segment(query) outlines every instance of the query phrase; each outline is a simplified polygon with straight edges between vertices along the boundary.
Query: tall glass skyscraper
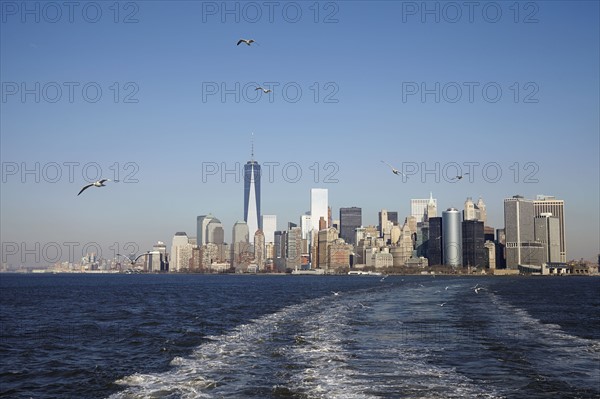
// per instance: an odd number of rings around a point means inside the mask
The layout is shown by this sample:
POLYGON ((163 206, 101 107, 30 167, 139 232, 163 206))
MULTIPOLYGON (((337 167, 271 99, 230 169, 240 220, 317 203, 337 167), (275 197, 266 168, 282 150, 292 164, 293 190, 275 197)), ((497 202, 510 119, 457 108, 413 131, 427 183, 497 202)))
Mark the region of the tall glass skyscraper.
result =
POLYGON ((256 232, 259 228, 262 229, 261 223, 260 200, 260 190, 261 168, 257 161, 254 160, 253 145, 252 147, 251 160, 244 165, 244 221, 248 224, 249 234, 253 237, 256 232))
POLYGON ((444 264, 455 267, 462 265, 462 249, 461 214, 456 208, 448 208, 446 211, 442 212, 442 240, 443 246, 442 250, 443 254, 444 264))
POLYGON ((362 209, 358 207, 348 207, 346 208, 340 208, 340 237, 344 239, 346 243, 353 244, 358 244, 355 241, 355 229, 361 227, 362 223, 362 209))

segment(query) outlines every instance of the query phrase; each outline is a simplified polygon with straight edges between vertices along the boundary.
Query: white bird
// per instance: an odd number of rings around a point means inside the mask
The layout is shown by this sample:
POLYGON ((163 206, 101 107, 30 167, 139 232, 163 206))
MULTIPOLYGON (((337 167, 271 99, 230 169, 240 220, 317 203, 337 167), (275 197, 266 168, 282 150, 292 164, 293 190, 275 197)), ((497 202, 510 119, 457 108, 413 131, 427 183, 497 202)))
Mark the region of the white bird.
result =
POLYGON ((469 175, 469 173, 465 173, 462 175, 457 175, 456 177, 449 179, 452 180, 461 180, 464 176, 465 175, 469 175))
POLYGON ((136 263, 138 259, 142 257, 150 254, 150 252, 148 251, 139 255, 135 256, 135 254, 131 254, 130 256, 126 256, 118 253, 115 255, 120 256, 126 258, 130 262, 132 266, 136 263))
POLYGON ((382 277, 380 281, 382 282, 389 276, 387 275, 386 275, 382 277))
POLYGON ((262 87, 258 87, 254 90, 262 90, 264 94, 265 92, 265 94, 271 92, 273 91, 270 89, 266 89, 262 87))
POLYGON ((244 43, 249 46, 253 43, 255 43, 255 40, 251 39, 240 39, 237 43, 238 47, 241 43, 244 43))
POLYGON ((448 290, 449 288, 449 286, 447 286, 446 285, 445 290, 448 290))
POLYGON ((105 185, 104 183, 108 181, 112 181, 109 179, 102 179, 100 180, 95 182, 87 185, 83 187, 77 195, 79 196, 83 191, 90 187, 105 187, 105 185))
POLYGON ((363 309, 366 308, 370 308, 370 307, 363 304, 359 302, 359 304, 363 309))
POLYGON ((393 173, 397 175, 401 175, 406 177, 402 172, 395 168, 393 166, 382 160, 381 162, 385 164, 391 168, 393 173))
POLYGON ((480 293, 478 292, 482 290, 486 290, 486 289, 482 287, 477 287, 479 288, 475 288, 474 291, 476 294, 480 293))
POLYGON ((338 296, 340 293, 341 292, 337 292, 331 291, 332 292, 334 296, 338 296))
POLYGON ((446 305, 447 302, 445 302, 438 305, 442 307, 445 305, 446 305))

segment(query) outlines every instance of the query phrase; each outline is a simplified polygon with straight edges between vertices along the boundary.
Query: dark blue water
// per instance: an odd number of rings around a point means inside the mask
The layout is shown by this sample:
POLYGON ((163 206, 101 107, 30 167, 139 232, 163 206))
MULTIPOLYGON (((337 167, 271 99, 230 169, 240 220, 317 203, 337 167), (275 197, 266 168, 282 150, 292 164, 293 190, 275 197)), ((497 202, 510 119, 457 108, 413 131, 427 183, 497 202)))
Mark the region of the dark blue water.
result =
POLYGON ((600 398, 600 279, 585 277, 465 277, 391 276, 382 281, 376 277, 148 275, 0 275, 0 396, 16 398, 200 398, 204 397, 253 398, 600 398))

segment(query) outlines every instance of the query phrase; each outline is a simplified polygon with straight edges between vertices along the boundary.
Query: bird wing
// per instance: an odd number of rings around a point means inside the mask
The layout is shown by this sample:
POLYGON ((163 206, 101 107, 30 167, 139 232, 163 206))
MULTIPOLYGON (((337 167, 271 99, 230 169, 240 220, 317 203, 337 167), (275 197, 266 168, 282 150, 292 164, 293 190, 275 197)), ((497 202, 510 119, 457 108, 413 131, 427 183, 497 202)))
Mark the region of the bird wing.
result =
POLYGON ((382 160, 381 162, 385 164, 394 170, 395 168, 393 166, 386 162, 382 160))
POLYGON ((150 253, 148 252, 141 254, 136 257, 132 262, 133 263, 137 262, 137 260, 143 256, 147 255, 150 253))
POLYGON ((110 181, 110 179, 102 179, 98 181, 100 182, 98 183, 103 184, 105 182, 110 181))
POLYGON ((79 196, 82 192, 88 188, 93 186, 93 184, 89 184, 89 185, 84 186, 77 195, 79 196))
POLYGON ((261 87, 258 87, 254 90, 263 90, 263 91, 265 90, 261 87))
POLYGON ((242 39, 240 39, 237 43, 238 46, 240 44, 245 41, 242 39))

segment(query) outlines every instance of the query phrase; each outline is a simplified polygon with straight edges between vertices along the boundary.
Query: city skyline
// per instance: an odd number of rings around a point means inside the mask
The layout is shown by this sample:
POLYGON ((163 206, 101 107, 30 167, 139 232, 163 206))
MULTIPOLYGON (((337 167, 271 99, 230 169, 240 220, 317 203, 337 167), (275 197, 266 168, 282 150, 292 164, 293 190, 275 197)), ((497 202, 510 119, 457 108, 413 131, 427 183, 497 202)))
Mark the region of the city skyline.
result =
POLYGON ((478 12, 470 22, 466 11, 457 23, 433 15, 407 14, 402 2, 339 2, 335 14, 322 3, 318 15, 303 2, 302 19, 292 23, 278 13, 272 23, 265 12, 258 22, 203 14, 202 3, 188 2, 174 8, 163 2, 141 2, 134 23, 115 22, 113 12, 104 7, 101 21, 92 24, 78 13, 70 23, 67 11, 56 24, 40 17, 3 14, 0 37, 2 82, 0 137, 2 176, 0 199, 2 243, 26 243, 26 250, 58 243, 65 256, 75 242, 79 256, 87 243, 98 243, 106 253, 129 251, 128 243, 135 243, 138 253, 150 250, 158 240, 168 244, 176 231, 196 235, 198 215, 214 215, 223 225, 225 241, 230 242, 232 225, 245 217, 240 200, 248 154, 248 138, 252 133, 261 170, 259 225, 261 214, 276 215, 279 229, 311 209, 306 194, 314 187, 329 189, 328 201, 334 215, 342 207, 360 206, 364 225, 376 225, 380 209, 396 211, 401 219, 410 214, 410 199, 436 194, 438 215, 451 206, 461 210, 466 197, 485 199, 489 227, 503 228, 503 200, 517 194, 533 200, 538 195, 552 195, 564 202, 567 259, 596 259, 600 238, 599 141, 599 6, 597 2, 539 2, 539 12, 526 24, 524 8, 518 15, 503 2, 501 20, 491 22, 478 12), (77 197, 80 188, 100 178, 112 179, 105 187, 88 189, 77 197), (254 38, 257 44, 235 46, 240 37, 254 38), (407 177, 392 173, 382 160, 401 170, 407 177), (272 88, 272 93, 256 92, 254 85, 272 88))

